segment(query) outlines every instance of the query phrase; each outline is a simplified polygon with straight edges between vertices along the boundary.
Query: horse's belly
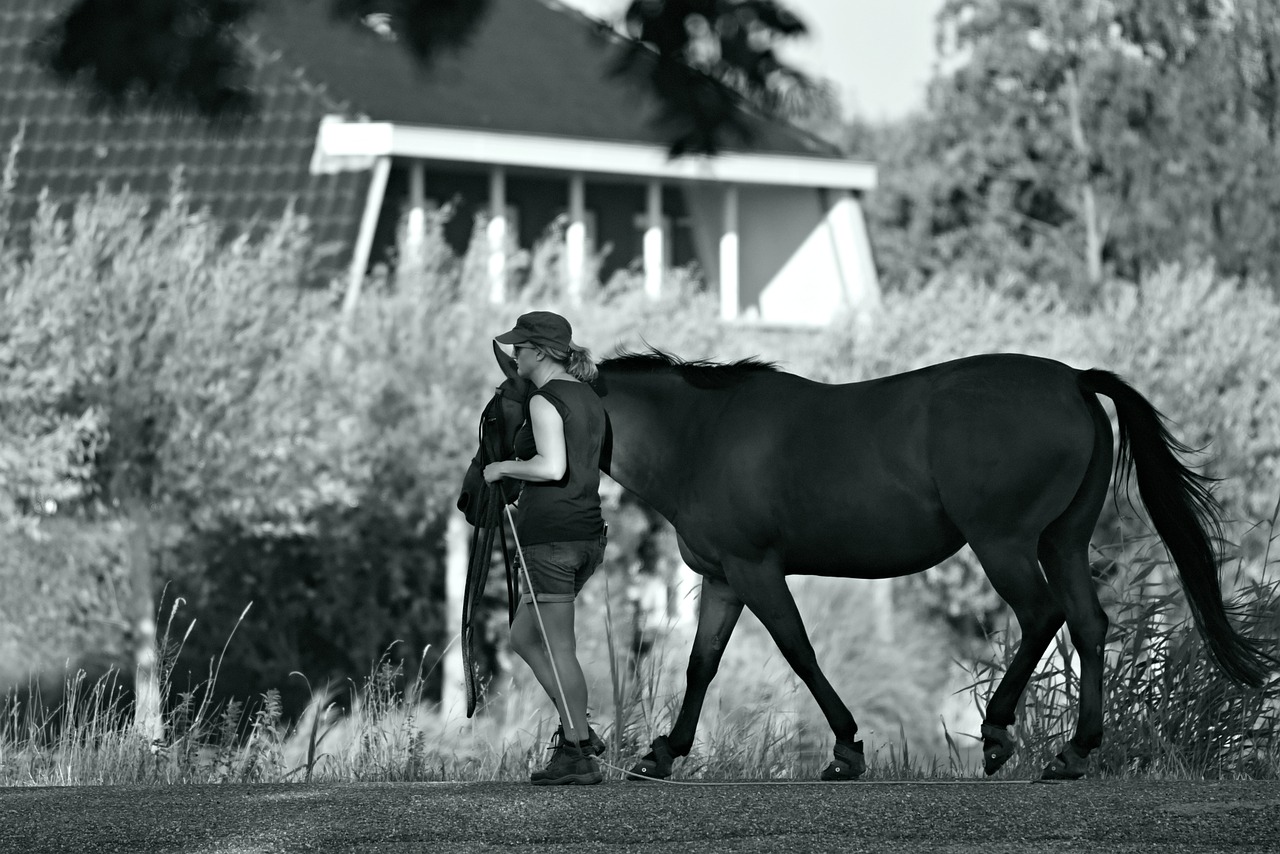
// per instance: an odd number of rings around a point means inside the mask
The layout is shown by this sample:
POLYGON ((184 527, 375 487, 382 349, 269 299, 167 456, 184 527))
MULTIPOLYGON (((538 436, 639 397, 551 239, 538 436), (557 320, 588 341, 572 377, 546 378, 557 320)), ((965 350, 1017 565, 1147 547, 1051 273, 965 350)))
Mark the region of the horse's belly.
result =
POLYGON ((916 505, 911 510, 880 507, 879 512, 855 514, 839 519, 797 521, 794 531, 780 543, 787 574, 808 574, 839 577, 878 578, 902 576, 926 570, 958 551, 965 542, 963 535, 938 507, 927 510, 916 505))
POLYGON ((851 533, 843 543, 825 543, 801 546, 788 551, 785 560, 785 571, 789 574, 798 574, 858 578, 885 578, 909 575, 929 569, 958 551, 964 544, 964 538, 958 532, 951 537, 936 536, 926 541, 903 542, 888 542, 876 538, 862 539, 851 533))
POLYGON ((935 545, 930 549, 918 549, 852 550, 847 553, 830 552, 822 555, 801 554, 787 558, 785 570, 788 575, 812 575, 832 577, 863 578, 888 578, 909 575, 924 571, 938 564, 958 551, 964 544, 963 537, 958 537, 953 541, 935 545))

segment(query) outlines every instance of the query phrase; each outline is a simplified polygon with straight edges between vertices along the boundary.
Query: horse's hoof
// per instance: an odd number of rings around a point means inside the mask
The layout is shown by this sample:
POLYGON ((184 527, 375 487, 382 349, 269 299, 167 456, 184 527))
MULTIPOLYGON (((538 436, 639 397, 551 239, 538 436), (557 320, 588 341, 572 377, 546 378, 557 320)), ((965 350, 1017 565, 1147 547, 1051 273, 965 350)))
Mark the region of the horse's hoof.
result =
POLYGON ((651 753, 637 762, 627 773, 624 779, 630 781, 659 781, 667 779, 670 775, 670 769, 663 774, 656 761, 650 759, 651 753))
POLYGON ((661 781, 670 777, 675 756, 670 749, 666 736, 660 736, 652 742, 652 750, 638 761, 627 773, 623 780, 642 781, 650 780, 661 781))
POLYGON ((995 773, 1012 757, 1015 749, 1015 742, 1007 728, 984 724, 980 727, 983 738, 984 773, 989 776, 995 773))
POLYGON ((857 741, 851 746, 837 741, 834 750, 834 760, 821 772, 821 781, 844 781, 855 780, 865 772, 866 767, 862 741, 857 741))
POLYGON ((1074 745, 1068 743, 1060 753, 1044 768, 1040 779, 1048 781, 1077 780, 1083 777, 1087 770, 1087 755, 1082 755, 1074 745))

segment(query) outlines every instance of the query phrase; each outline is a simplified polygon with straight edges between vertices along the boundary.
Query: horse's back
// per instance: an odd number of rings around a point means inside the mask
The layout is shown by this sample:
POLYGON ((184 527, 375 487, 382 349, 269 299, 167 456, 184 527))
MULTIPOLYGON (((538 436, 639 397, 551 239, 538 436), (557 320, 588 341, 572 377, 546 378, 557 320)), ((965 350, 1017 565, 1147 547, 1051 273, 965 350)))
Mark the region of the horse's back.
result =
POLYGON ((849 455, 864 464, 876 461, 895 466, 906 476, 922 461, 919 455, 953 449, 939 448, 939 440, 993 436, 1026 437, 1027 425, 1083 416, 1087 403, 1080 390, 1075 369, 1055 360, 1019 354, 987 354, 958 359, 872 380, 843 384, 824 384, 789 375, 762 376, 755 381, 751 403, 731 414, 745 425, 756 443, 765 435, 788 453, 784 458, 803 462, 808 455, 827 459, 834 453, 849 455))
POLYGON ((704 524, 708 533, 744 554, 775 550, 784 555, 789 572, 873 577, 906 574, 930 567, 961 547, 978 520, 1016 517, 1037 519, 1070 498, 1088 462, 1092 441, 1090 417, 1073 368, 1052 360, 1014 354, 992 354, 966 358, 869 381, 838 385, 824 384, 781 373, 753 378, 723 403, 713 447, 702 450, 697 473, 708 488, 692 490, 705 498, 686 520, 704 524))

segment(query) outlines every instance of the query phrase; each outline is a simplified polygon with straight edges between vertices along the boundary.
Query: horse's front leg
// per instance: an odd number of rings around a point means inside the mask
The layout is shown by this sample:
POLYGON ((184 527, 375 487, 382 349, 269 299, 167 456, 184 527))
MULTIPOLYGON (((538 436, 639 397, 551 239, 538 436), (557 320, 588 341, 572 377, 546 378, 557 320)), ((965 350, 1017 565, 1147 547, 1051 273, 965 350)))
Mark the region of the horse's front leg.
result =
POLYGON ((670 735, 656 738, 650 751, 630 770, 629 779, 664 779, 671 775, 674 758, 687 755, 692 747, 697 724, 709 685, 716 673, 724 651, 743 608, 743 602, 724 580, 704 576, 700 594, 698 622, 687 671, 687 684, 684 699, 670 735))
POLYGON ((855 780, 865 772, 865 761, 861 741, 856 740, 857 726, 854 718, 820 668, 797 606, 788 586, 780 562, 773 558, 760 562, 726 561, 726 571, 729 582, 768 631, 786 660, 813 695, 835 735, 834 759, 822 772, 821 779, 828 781, 855 780))

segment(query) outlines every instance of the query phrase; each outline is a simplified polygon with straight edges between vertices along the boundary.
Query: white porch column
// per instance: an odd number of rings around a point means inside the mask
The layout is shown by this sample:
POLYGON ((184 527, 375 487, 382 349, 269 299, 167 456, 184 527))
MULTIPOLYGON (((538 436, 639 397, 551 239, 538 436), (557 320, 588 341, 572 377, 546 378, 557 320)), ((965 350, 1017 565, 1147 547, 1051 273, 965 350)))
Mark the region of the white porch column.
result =
POLYGON ((460 636, 464 595, 470 555, 469 527, 461 512, 451 512, 448 517, 446 532, 445 600, 446 604, 446 648, 442 664, 442 694, 441 709, 445 718, 462 717, 465 713, 465 676, 460 636))
POLYGON ((411 163, 409 177, 409 210, 407 216, 403 264, 416 270, 422 266, 424 258, 425 222, 425 165, 421 160, 411 163))
POLYGON ((866 223, 860 202, 848 190, 835 193, 834 203, 828 206, 827 224, 832 234, 837 259, 844 281, 846 298, 851 308, 858 316, 879 308, 881 294, 866 223))
POLYGON ((570 305, 576 305, 580 302, 585 283, 586 259, 585 180, 582 174, 575 174, 570 177, 569 190, 569 221, 566 233, 566 277, 567 297, 570 305))
POLYGON ((719 282, 721 313, 721 319, 727 321, 735 320, 739 314, 739 200, 738 187, 728 184, 724 189, 723 204, 723 222, 719 248, 719 282))
POLYGON ((490 216, 487 230, 488 272, 490 287, 490 302, 501 303, 505 301, 506 291, 506 240, 507 234, 505 169, 495 166, 490 172, 489 203, 490 216))
POLYGON ((391 164, 390 156, 378 157, 373 166, 370 184, 367 193, 365 205, 349 271, 348 285, 343 304, 344 315, 350 315, 354 310, 360 296, 363 281, 367 270, 375 232, 383 201, 391 164))
POLYGON ((655 300, 660 298, 664 269, 665 249, 663 239, 662 183, 658 181, 650 181, 647 188, 646 223, 643 244, 643 255, 645 290, 648 297, 655 300))

